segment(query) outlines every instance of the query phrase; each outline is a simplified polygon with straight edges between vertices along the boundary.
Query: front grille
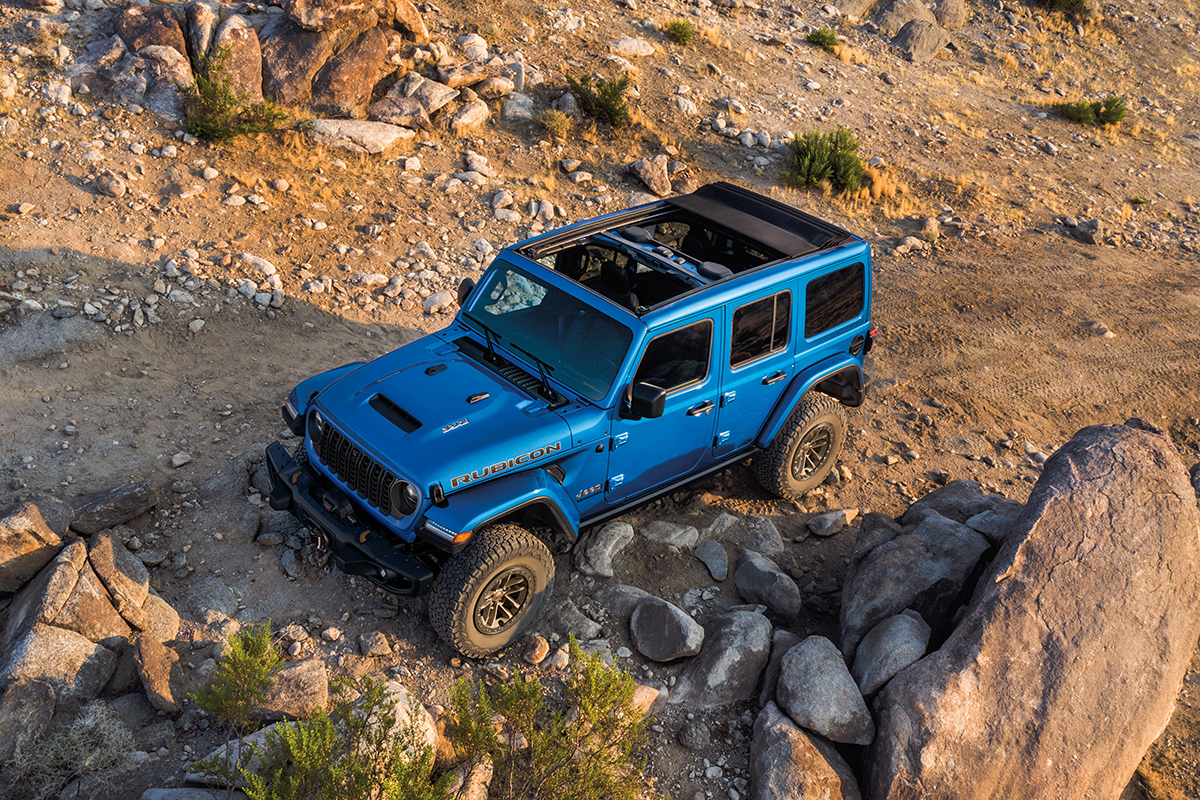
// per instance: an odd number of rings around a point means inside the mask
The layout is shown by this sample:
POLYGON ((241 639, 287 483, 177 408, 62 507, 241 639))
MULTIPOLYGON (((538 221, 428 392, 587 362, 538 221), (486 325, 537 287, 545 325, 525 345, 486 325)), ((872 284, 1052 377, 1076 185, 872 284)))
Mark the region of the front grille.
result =
POLYGON ((385 515, 391 515, 390 490, 396 479, 395 475, 356 446, 326 422, 325 432, 320 442, 314 446, 320 461, 332 471, 345 484, 362 499, 385 515))

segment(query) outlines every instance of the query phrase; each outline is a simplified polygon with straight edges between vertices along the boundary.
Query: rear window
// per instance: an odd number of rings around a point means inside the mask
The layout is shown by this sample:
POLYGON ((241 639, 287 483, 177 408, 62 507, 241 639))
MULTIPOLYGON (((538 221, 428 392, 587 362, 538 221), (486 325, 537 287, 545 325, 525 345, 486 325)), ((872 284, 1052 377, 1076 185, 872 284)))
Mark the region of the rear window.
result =
POLYGON ((863 264, 859 263, 838 270, 810 281, 807 286, 805 312, 805 337, 810 338, 859 316, 863 309, 865 290, 865 273, 863 264))

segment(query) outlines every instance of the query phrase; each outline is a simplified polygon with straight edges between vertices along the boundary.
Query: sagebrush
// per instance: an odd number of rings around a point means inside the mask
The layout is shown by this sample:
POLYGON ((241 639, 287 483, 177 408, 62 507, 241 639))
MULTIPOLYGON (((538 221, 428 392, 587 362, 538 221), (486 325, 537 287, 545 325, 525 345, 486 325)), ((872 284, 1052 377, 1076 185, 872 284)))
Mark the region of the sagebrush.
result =
POLYGON ((594 84, 590 74, 585 74, 577 79, 568 74, 566 80, 580 108, 588 115, 609 125, 616 130, 629 125, 632 120, 625 95, 632 84, 632 77, 627 73, 618 78, 603 79, 594 84))
POLYGON ((1125 99, 1114 94, 1108 96, 1102 101, 1082 101, 1070 103, 1062 103, 1055 105, 1056 109, 1067 118, 1082 124, 1103 126, 1107 125, 1116 126, 1126 117, 1128 112, 1125 99))
POLYGON ((87 778, 104 785, 110 785, 115 777, 128 767, 135 748, 133 736, 117 714, 105 702, 96 700, 83 707, 78 717, 67 727, 52 735, 36 740, 18 751, 6 777, 8 781, 6 797, 16 800, 44 800, 57 797, 66 786, 76 779, 87 778))
POLYGON ((493 762, 494 772, 488 800, 636 800, 647 795, 642 752, 646 746, 649 721, 632 702, 637 683, 620 667, 606 665, 598 655, 584 653, 572 637, 570 644, 570 667, 560 694, 549 689, 536 677, 527 678, 518 673, 508 680, 491 686, 459 681, 453 689, 451 718, 446 730, 458 754, 474 764, 486 756, 493 762))
POLYGON ((539 113, 537 120, 552 138, 560 142, 565 142, 573 127, 573 122, 567 114, 554 109, 546 109, 539 113))
POLYGON ((184 130, 195 136, 212 140, 223 140, 242 135, 268 132, 276 129, 287 117, 284 111, 269 101, 252 102, 234 91, 229 73, 230 48, 212 46, 206 54, 193 63, 194 83, 190 86, 177 86, 185 114, 184 130))
POLYGON ((667 22, 664 26, 664 31, 669 39, 678 45, 685 46, 689 45, 698 33, 697 29, 688 20, 675 19, 667 22))
POLYGON ((1076 18, 1083 18, 1091 15, 1093 11, 1092 3, 1088 0, 1036 0, 1036 4, 1051 11, 1057 11, 1076 18))
POLYGON ((864 167, 858 154, 859 142, 851 130, 842 125, 829 132, 812 131, 794 136, 788 143, 791 154, 791 163, 782 174, 783 183, 792 188, 804 189, 827 184, 836 191, 854 193, 862 187, 865 177, 864 167))
POLYGON ((806 36, 806 41, 817 46, 831 54, 836 54, 836 49, 839 42, 835 31, 830 26, 824 26, 820 28, 812 31, 806 36))

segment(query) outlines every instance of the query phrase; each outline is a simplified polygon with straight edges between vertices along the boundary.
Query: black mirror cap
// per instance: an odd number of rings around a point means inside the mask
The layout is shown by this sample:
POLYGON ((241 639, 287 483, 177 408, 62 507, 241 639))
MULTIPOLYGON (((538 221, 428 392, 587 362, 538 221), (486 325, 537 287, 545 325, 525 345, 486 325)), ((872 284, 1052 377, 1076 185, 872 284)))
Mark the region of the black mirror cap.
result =
POLYGON ((629 403, 630 416, 635 419, 648 418, 657 418, 662 416, 665 408, 666 390, 648 382, 640 382, 632 387, 629 403))
POLYGON ((475 281, 471 278, 464 278, 459 284, 457 288, 457 301, 460 308, 464 305, 471 292, 475 287, 475 281))

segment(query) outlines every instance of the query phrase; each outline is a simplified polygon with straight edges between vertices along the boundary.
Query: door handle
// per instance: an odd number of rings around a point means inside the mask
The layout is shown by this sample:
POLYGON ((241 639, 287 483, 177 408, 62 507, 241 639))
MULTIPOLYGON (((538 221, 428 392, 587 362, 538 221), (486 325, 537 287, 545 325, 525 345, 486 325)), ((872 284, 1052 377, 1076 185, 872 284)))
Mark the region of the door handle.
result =
POLYGON ((709 399, 690 408, 686 412, 688 416, 694 416, 705 415, 712 411, 716 406, 714 402, 709 399))
POLYGON ((762 385, 771 385, 787 377, 787 371, 781 370, 767 376, 762 379, 762 385))

